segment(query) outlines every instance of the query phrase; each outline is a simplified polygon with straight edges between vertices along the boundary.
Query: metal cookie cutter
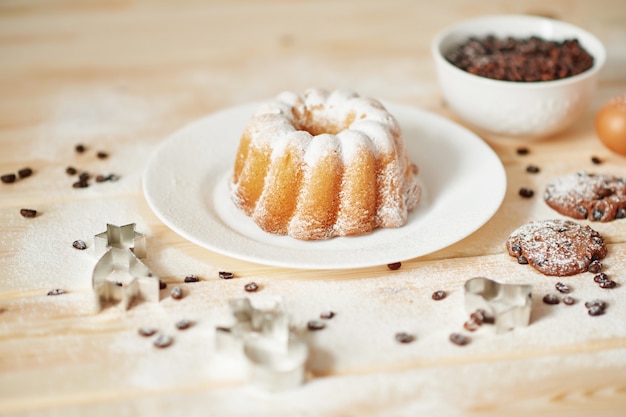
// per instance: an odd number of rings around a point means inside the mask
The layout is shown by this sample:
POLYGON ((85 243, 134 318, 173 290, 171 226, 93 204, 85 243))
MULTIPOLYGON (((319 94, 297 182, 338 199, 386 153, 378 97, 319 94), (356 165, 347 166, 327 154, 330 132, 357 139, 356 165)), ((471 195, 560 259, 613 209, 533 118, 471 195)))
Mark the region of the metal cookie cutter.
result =
POLYGON ((305 378, 305 365, 309 352, 308 345, 299 337, 289 330, 289 320, 284 311, 278 305, 271 309, 258 309, 252 306, 248 298, 230 300, 230 307, 236 322, 232 327, 216 327, 216 346, 219 352, 242 355, 249 364, 249 383, 269 391, 277 391, 291 388, 301 385, 305 378))
POLYGON ((96 254, 100 257, 94 268, 92 276, 92 283, 96 298, 96 307, 100 311, 105 303, 120 302, 124 309, 128 309, 132 301, 139 298, 148 301, 159 301, 159 279, 139 259, 146 257, 146 249, 145 236, 135 231, 135 224, 129 224, 121 227, 107 224, 107 231, 94 236, 96 254))
POLYGON ((464 286, 465 294, 465 309, 470 314, 478 310, 483 310, 485 317, 494 323, 498 334, 517 327, 524 326, 528 326, 531 312, 532 285, 522 284, 508 284, 500 283, 490 279, 482 277, 478 277, 467 280, 464 286))

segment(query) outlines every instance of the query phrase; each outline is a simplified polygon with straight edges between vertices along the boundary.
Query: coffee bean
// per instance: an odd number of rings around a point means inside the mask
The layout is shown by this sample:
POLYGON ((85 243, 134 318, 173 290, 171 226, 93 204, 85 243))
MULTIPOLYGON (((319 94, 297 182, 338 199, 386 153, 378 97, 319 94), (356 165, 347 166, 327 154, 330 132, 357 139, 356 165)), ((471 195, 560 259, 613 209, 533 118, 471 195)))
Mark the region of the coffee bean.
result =
POLYGON ((178 286, 176 286, 172 289, 171 293, 171 297, 178 300, 183 298, 183 293, 182 289, 178 286))
POLYGON ((5 174, 0 177, 0 180, 4 183, 13 183, 15 182, 17 178, 15 174, 11 173, 12 174, 5 174))
POLYGON ((526 168, 526 172, 531 173, 538 173, 540 172, 540 168, 538 166, 534 165, 528 165, 526 168))
POLYGON ((36 217, 37 213, 37 211, 33 209, 20 209, 20 213, 23 217, 28 218, 32 218, 36 217))
POLYGON ((598 299, 593 299, 595 300, 588 301, 584 304, 586 308, 599 307, 597 308, 605 309, 607 306, 606 302, 602 300, 598 299))
POLYGON ((543 297, 543 301, 545 304, 554 305, 559 304, 560 300, 559 299, 556 295, 552 294, 548 294, 543 297))
POLYGON ((464 323, 463 327, 467 330, 472 332, 477 330, 481 327, 482 323, 482 322, 475 321, 474 319, 470 318, 469 320, 464 323))
POLYGON ((477 309, 477 310, 470 314, 470 319, 480 325, 484 323, 488 323, 489 321, 486 314, 485 310, 481 309, 477 309))
POLYGON ((249 282, 251 283, 247 283, 244 287, 244 290, 248 292, 254 292, 258 290, 259 288, 258 284, 257 284, 254 282, 249 282))
POLYGON ((594 276, 594 282, 598 283, 605 282, 609 281, 609 278, 607 274, 603 273, 600 273, 594 276))
POLYGON ((453 333, 449 335, 449 340, 454 344, 461 346, 467 345, 471 340, 469 337, 464 335, 460 333, 453 333))
POLYGON ((332 311, 321 312, 320 317, 322 319, 332 319, 335 315, 336 314, 332 311))
POLYGON ((75 151, 79 153, 84 153, 86 151, 86 147, 82 144, 77 144, 75 147, 75 151))
POLYGON ((416 338, 414 336, 405 332, 399 332, 395 334, 395 339, 397 342, 405 344, 413 342, 416 338))
POLYGON ((567 305, 571 305, 575 304, 576 300, 573 297, 569 296, 565 296, 562 301, 563 301, 563 303, 567 305))
POLYGON ((86 243, 82 240, 75 240, 72 245, 73 245, 73 247, 79 250, 85 250, 87 247, 86 243))
POLYGON ((591 316, 597 316, 602 315, 605 313, 605 309, 597 306, 593 306, 589 308, 588 309, 588 314, 591 316))
POLYGON ((598 157, 597 156, 593 156, 592 155, 591 160, 592 163, 597 165, 602 164, 603 161, 598 157))
POLYGON ((327 325, 323 322, 319 320, 311 320, 307 322, 307 328, 312 331, 315 331, 324 329, 326 326, 327 325))
POLYGON ((445 298, 446 298, 447 294, 446 292, 442 290, 438 290, 433 293, 431 297, 434 300, 441 300, 445 298))
POLYGON ((66 169, 66 173, 69 175, 75 175, 77 174, 77 170, 73 167, 69 166, 66 169))
POLYGON ((611 289, 616 287, 617 285, 617 283, 616 282, 612 280, 607 280, 609 281, 604 281, 599 283, 599 287, 605 289, 611 289))
POLYGON ((232 332, 231 328, 220 326, 218 326, 215 328, 216 332, 228 333, 232 333, 232 332))
POLYGON ((65 294, 65 291, 62 289, 60 289, 56 288, 58 289, 53 289, 48 292, 47 295, 49 296, 53 296, 65 294))
POLYGON ((80 173, 78 178, 79 178, 80 181, 88 181, 90 178, 90 174, 87 172, 83 172, 81 173, 80 173))
POLYGON ((474 312, 470 314, 469 319, 464 324, 464 328, 469 331, 475 331, 482 326, 483 323, 492 323, 495 321, 487 317, 485 311, 481 309, 479 309, 474 312))
POLYGON ((154 335, 157 331, 157 329, 150 327, 140 327, 138 330, 138 334, 142 336, 147 337, 154 335))
POLYGON ((192 283, 199 282, 200 280, 200 278, 198 276, 194 275, 188 275, 184 278, 184 282, 187 283, 192 283))
POLYGON ((519 155, 526 155, 530 153, 530 150, 528 148, 524 147, 519 147, 518 149, 517 147, 516 153, 519 155))
POLYGON ((33 171, 31 168, 27 167, 22 169, 21 169, 18 171, 18 175, 20 179, 26 178, 32 175, 33 171))
POLYGON ((531 198, 534 196, 534 192, 533 190, 526 187, 521 187, 519 190, 519 195, 524 198, 531 198))
POLYGON ((387 265, 388 269, 393 270, 397 270, 401 268, 401 262, 394 262, 396 263, 391 263, 387 265))
POLYGON ((596 274, 600 272, 601 271, 603 266, 601 262, 597 260, 595 260, 591 262, 588 267, 588 272, 596 274))
POLYGON ((192 321, 184 319, 180 320, 175 323, 175 327, 180 330, 184 330, 190 328, 193 323, 192 321))
POLYGON ((224 279, 231 279, 234 277, 234 273, 225 271, 219 271, 218 276, 219 274, 219 278, 224 279))
POLYGON ((95 179, 97 183, 108 182, 114 182, 118 180, 119 180, 120 177, 114 174, 102 175, 104 174, 98 174, 95 179))
POLYGON ((80 180, 72 184, 72 187, 75 188, 86 188, 90 185, 89 184, 86 180, 80 180))
POLYGON ((475 312, 471 314, 480 314, 481 319, 483 324, 495 324, 495 316, 487 315, 487 314, 484 310, 480 309, 479 309, 475 312))
POLYGON ((102 151, 98 151, 97 154, 96 154, 99 159, 104 159, 108 157, 110 155, 106 152, 102 151))
POLYGON ((557 282, 555 285, 555 289, 561 293, 566 294, 570 292, 570 290, 569 286, 561 282, 557 282))
POLYGON ((162 333, 160 333, 156 338, 153 343, 155 347, 161 348, 165 348, 170 346, 173 342, 173 339, 169 336, 166 335, 162 333))

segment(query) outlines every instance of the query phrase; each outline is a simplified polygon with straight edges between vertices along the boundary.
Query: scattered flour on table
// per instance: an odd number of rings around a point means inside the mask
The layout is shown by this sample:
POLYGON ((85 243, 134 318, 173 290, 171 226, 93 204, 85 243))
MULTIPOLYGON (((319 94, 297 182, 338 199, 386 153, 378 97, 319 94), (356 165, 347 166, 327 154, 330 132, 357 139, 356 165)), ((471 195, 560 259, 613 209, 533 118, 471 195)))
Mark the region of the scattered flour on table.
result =
POLYGON ((98 141, 106 141, 110 138, 122 139, 127 144, 132 141, 136 132, 145 130, 174 108, 179 101, 174 97, 169 100, 148 100, 125 91, 121 88, 80 89, 61 92, 57 97, 55 105, 56 111, 49 122, 43 126, 40 134, 42 143, 49 143, 49 146, 33 149, 33 157, 45 159, 52 158, 64 158, 66 145, 72 146, 78 143, 97 145, 98 141))
MULTIPOLYGON (((451 261, 447 270, 437 262, 425 262, 417 268, 390 272, 381 267, 380 277, 327 280, 295 280, 249 275, 230 280, 214 279, 184 286, 188 292, 181 301, 172 300, 164 289, 160 303, 135 305, 122 319, 129 329, 102 336, 107 345, 100 348, 119 359, 111 362, 109 371, 90 380, 93 389, 119 389, 120 382, 139 389, 168 391, 166 395, 145 396, 127 407, 142 406, 152 409, 157 417, 175 409, 179 415, 207 415, 207 409, 197 410, 199 400, 212 412, 237 416, 320 415, 347 410, 355 414, 385 410, 389 404, 400 404, 404 410, 386 410, 387 415, 414 415, 427 408, 453 412, 488 399, 495 402, 516 398, 517 391, 498 398, 484 386, 517 387, 522 383, 536 384, 550 378, 562 378, 561 369, 590 370, 625 366, 621 349, 582 356, 533 358, 522 371, 505 360, 527 350, 558 351, 558 346, 582 344, 589 339, 626 338, 624 284, 613 290, 598 289, 589 273, 567 278, 578 304, 550 306, 541 303, 541 296, 554 291, 555 280, 514 264, 506 254, 488 257, 476 269, 468 269, 462 259, 451 261), (257 304, 280 298, 293 323, 311 345, 311 369, 321 375, 299 388, 284 393, 268 394, 244 390, 245 371, 238 362, 230 362, 213 352, 213 328, 229 320, 228 299, 248 296, 257 304), (463 306, 463 282, 474 276, 486 276, 503 281, 529 282, 534 285, 531 325, 498 336, 487 326, 472 334, 472 344, 461 348, 448 342, 449 332, 461 331, 466 315, 463 306), (150 340, 137 335, 136 328, 150 324, 175 337, 174 345, 162 350, 154 348, 150 340), (604 317, 588 317, 583 302, 595 298, 603 298, 610 304, 604 317), (330 309, 336 314, 319 333, 303 330, 307 321, 330 309), (407 346, 396 342, 393 335, 400 330, 415 334, 416 340, 407 346), (183 318, 194 320, 195 325, 184 331, 176 330, 172 323, 183 318), (243 283, 254 281, 261 285, 261 291, 247 295, 242 289, 243 283), (449 296, 438 302, 430 298, 435 290, 446 290, 449 296), (471 362, 484 357, 494 358, 487 368, 471 362), (171 393, 169 387, 189 387, 191 391, 171 393), (222 381, 234 381, 233 386, 221 387, 222 381), (512 277, 499 275, 503 269, 511 272, 512 277)), ((90 301, 91 273, 97 260, 93 251, 93 235, 105 231, 107 222, 119 225, 136 222, 138 231, 147 235, 148 256, 145 262, 156 274, 185 274, 190 272, 212 276, 213 267, 151 237, 149 225, 139 213, 146 208, 130 198, 111 198, 106 206, 87 198, 74 204, 43 207, 41 218, 29 219, 21 234, 10 230, 0 237, 0 246, 10 249, 9 279, 0 284, 0 292, 58 288, 86 290, 70 296, 90 301), (90 248, 77 252, 71 242, 83 238, 90 248)), ((120 133, 119 126, 144 124, 146 115, 153 115, 141 102, 121 100, 128 109, 136 106, 134 115, 121 115, 114 111, 121 97, 106 93, 98 99, 108 119, 79 109, 81 103, 90 106, 90 100, 69 96, 66 109, 59 112, 58 128, 49 134, 63 139, 61 147, 73 146, 81 132, 96 136, 107 132, 107 126, 100 131, 89 123, 96 121, 112 123, 120 133), (83 125, 62 121, 66 118, 84 120, 83 125)), ((118 398, 93 404, 94 415, 112 415, 111 408, 128 400, 118 398)), ((63 296, 54 299, 43 297, 27 307, 35 315, 41 303, 63 305, 63 296)), ((619 265, 624 255, 616 254, 607 273, 624 272, 619 265)), ((51 340, 54 345, 63 347, 75 339, 61 335, 51 340)), ((53 157, 63 161, 67 151, 54 144, 53 157)), ((51 383, 44 381, 32 381, 32 393, 51 383)), ((139 163, 128 175, 138 179, 143 168, 139 163)), ((137 155, 126 154, 119 162, 132 164, 137 155)), ((130 187, 135 192, 140 181, 132 180, 130 187)), ((11 375, 0 376, 0 382, 8 382, 11 375)), ((40 149, 42 159, 48 157, 46 149, 40 149)), ((78 345, 71 348, 83 350, 91 347, 78 345)), ((140 144, 136 150, 150 149, 140 144)), ((95 186, 87 192, 99 192, 95 186)))

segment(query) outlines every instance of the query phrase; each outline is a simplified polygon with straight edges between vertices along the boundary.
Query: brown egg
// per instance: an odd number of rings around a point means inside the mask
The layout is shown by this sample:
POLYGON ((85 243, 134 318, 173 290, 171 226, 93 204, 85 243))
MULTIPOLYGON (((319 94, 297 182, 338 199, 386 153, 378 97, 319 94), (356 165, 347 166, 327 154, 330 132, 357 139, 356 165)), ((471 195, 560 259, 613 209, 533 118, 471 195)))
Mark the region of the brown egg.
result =
POLYGON ((606 103, 599 111, 596 116, 595 123, 595 129, 598 137, 605 146, 611 150, 622 155, 626 156, 626 95, 622 95, 613 98, 606 103))

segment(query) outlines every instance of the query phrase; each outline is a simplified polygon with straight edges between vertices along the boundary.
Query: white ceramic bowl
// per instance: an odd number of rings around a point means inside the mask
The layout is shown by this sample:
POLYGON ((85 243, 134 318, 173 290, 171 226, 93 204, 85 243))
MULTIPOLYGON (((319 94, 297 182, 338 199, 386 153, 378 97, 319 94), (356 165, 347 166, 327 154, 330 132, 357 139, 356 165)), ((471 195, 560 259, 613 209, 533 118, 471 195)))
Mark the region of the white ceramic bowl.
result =
POLYGON ((445 99, 452 110, 462 119, 478 129, 506 136, 545 137, 563 130, 576 121, 587 108, 596 85, 598 71, 604 65, 606 54, 603 45, 595 36, 580 28, 564 22, 536 16, 524 15, 496 15, 476 18, 463 21, 446 28, 434 37, 432 44, 432 54, 435 62, 439 84, 445 99), (547 40, 560 40, 576 38, 580 43, 594 58, 593 66, 589 70, 572 77, 550 81, 518 82, 495 80, 475 75, 456 67, 444 58, 444 54, 471 36, 482 37, 490 34, 499 38, 510 36, 518 38, 537 36, 547 40))

